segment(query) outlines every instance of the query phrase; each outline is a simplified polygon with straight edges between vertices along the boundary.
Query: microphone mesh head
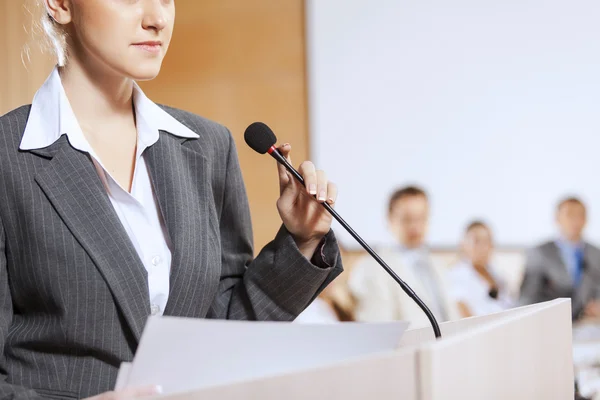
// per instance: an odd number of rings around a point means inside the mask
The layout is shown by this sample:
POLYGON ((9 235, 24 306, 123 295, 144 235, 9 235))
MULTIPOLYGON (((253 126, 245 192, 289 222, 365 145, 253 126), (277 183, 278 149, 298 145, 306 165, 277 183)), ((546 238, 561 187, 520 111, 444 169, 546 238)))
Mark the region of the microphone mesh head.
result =
POLYGON ((264 154, 275 144, 277 140, 275 135, 271 129, 265 124, 261 122, 255 122, 248 126, 248 127, 245 131, 244 138, 249 147, 250 147, 259 153, 264 154))

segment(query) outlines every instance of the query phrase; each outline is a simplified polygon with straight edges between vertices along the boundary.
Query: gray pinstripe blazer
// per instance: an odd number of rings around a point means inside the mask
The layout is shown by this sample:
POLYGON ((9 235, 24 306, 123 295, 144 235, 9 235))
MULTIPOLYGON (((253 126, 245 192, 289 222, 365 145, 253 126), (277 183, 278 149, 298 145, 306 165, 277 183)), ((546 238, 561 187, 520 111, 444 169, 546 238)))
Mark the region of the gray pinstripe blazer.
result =
MULTIPOLYGON (((120 363, 132 359, 150 309, 146 271, 118 218, 89 157, 71 147, 65 135, 52 145, 40 150, 20 151, 18 147, 28 118, 30 106, 24 106, 0 118, 0 399, 59 398, 83 398, 112 389, 120 363)), ((233 139, 224 127, 187 112, 164 107, 171 115, 200 135, 200 139, 183 139, 162 131, 159 141, 147 150, 145 155, 153 184, 173 248, 170 296, 164 314, 184 317, 274 320, 293 320, 342 269, 338 246, 332 231, 325 238, 311 263, 301 255, 289 233, 282 227, 273 241, 253 260, 251 224, 246 196, 233 139)))

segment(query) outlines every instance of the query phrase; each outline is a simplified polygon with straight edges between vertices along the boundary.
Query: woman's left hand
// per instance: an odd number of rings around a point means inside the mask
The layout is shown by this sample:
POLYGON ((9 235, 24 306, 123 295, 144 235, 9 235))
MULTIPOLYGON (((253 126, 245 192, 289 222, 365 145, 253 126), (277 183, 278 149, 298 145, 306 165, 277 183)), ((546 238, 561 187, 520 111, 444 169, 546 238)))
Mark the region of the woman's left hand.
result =
MULTIPOLYGON (((312 162, 306 161, 300 165, 298 171, 303 177, 305 182, 304 186, 288 172, 284 166, 278 163, 278 167, 280 187, 280 196, 277 202, 277 208, 284 224, 295 240, 302 254, 309 259, 312 257, 320 241, 330 230, 333 216, 320 204, 326 202, 333 206, 337 198, 337 186, 328 180, 324 171, 317 170, 312 162)), ((292 145, 284 144, 277 149, 291 163, 290 153, 292 145)))

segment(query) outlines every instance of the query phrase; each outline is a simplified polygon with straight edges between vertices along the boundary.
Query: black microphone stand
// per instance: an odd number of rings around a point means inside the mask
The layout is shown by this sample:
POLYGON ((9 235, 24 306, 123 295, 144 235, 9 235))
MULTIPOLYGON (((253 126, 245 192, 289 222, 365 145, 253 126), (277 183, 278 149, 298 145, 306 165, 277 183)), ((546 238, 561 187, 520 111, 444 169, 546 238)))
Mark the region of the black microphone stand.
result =
MULTIPOLYGON (((441 332, 438 323, 430 309, 426 305, 418 296, 385 262, 344 220, 327 202, 321 203, 327 210, 345 229, 385 270, 400 286, 403 290, 423 311, 431 323, 436 339, 441 338, 441 332)), ((294 177, 304 185, 304 179, 296 170, 276 148, 272 147, 269 154, 285 167, 294 177)))

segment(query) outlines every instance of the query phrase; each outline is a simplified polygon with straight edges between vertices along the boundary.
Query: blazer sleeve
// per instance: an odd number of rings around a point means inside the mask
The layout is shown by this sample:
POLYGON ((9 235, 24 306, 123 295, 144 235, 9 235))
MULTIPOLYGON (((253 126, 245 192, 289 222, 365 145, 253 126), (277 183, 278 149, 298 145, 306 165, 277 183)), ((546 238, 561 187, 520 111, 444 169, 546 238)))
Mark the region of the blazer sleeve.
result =
MULTIPOLYGON (((4 360, 5 354, 4 354, 8 332, 12 321, 13 313, 13 307, 10 289, 7 269, 6 250, 6 240, 4 228, 0 219, 0 360, 4 360)), ((20 400, 33 399, 40 399, 41 397, 34 390, 10 384, 6 382, 7 378, 6 373, 0 363, 0 399, 20 400)))
POLYGON ((234 141, 228 131, 229 142, 222 208, 220 212, 220 234, 222 250, 222 261, 220 281, 217 295, 208 313, 209 318, 248 320, 274 320, 289 321, 295 319, 310 303, 343 269, 338 245, 332 230, 325 236, 319 245, 312 260, 309 260, 301 254, 291 234, 282 226, 272 242, 266 245, 254 260, 253 258, 252 228, 247 196, 240 168, 234 141))

